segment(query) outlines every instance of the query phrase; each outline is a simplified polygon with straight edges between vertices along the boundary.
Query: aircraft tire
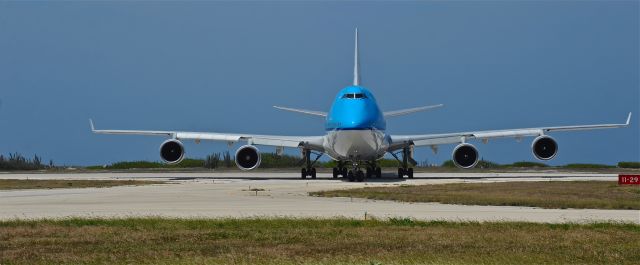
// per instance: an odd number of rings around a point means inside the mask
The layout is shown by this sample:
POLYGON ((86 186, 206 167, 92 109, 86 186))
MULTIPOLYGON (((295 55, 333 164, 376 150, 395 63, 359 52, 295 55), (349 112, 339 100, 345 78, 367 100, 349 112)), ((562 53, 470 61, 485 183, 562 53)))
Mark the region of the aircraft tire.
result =
POLYGON ((349 182, 353 182, 355 181, 355 177, 353 171, 349 171, 347 174, 347 175, 349 182))
POLYGON ((362 170, 358 170, 357 173, 357 181, 359 182, 363 182, 365 178, 365 174, 362 170))

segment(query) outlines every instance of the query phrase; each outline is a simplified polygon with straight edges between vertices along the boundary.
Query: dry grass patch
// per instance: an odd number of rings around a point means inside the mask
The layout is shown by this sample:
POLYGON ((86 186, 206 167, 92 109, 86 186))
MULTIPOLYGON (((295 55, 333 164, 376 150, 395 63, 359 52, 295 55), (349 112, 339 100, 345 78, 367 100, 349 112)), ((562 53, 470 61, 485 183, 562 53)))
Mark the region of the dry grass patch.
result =
POLYGON ((407 202, 436 202, 448 204, 483 205, 510 206, 527 206, 547 208, 583 208, 606 209, 640 209, 640 187, 634 186, 619 186, 617 182, 603 181, 550 181, 548 182, 508 182, 486 183, 465 183, 384 187, 371 187, 343 190, 324 191, 311 193, 311 195, 333 197, 351 197, 381 200, 391 200, 407 202))
POLYGON ((165 182, 159 181, 124 180, 50 180, 28 179, 0 179, 0 190, 29 189, 44 189, 67 188, 77 188, 100 187, 98 188, 130 185, 138 185, 161 184, 165 182))
POLYGON ((0 264, 94 264, 98 263, 129 264, 190 264, 194 263, 221 264, 429 264, 512 264, 533 263, 564 264, 569 263, 592 264, 633 264, 639 260, 640 226, 631 224, 556 224, 451 222, 419 222, 407 219, 394 219, 387 221, 370 220, 364 221, 341 219, 327 220, 305 219, 251 219, 203 220, 157 219, 150 218, 109 220, 87 219, 24 221, 0 221, 0 264))

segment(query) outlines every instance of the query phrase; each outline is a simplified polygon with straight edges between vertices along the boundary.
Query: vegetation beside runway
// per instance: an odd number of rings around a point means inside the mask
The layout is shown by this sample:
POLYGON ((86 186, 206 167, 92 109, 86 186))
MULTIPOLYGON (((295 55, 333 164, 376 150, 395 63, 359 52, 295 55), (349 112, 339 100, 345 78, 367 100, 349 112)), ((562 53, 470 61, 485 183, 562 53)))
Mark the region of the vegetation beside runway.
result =
POLYGON ((138 185, 161 184, 165 182, 159 181, 126 180, 62 180, 58 179, 54 180, 30 179, 0 179, 0 190, 29 189, 44 189, 67 188, 83 188, 96 187, 98 188, 131 185, 138 185))
POLYGON ((315 196, 364 198, 379 200, 390 200, 408 202, 436 202, 448 204, 481 205, 510 206, 526 206, 548 208, 617 209, 631 209, 640 210, 640 189, 636 186, 619 186, 617 182, 605 181, 537 181, 533 182, 506 182, 484 183, 461 183, 426 185, 406 185, 382 187, 370 187, 342 190, 321 191, 310 193, 315 196))
POLYGON ((437 221, 421 222, 408 219, 368 220, 332 219, 328 220, 308 219, 204 219, 200 220, 145 218, 141 219, 84 219, 9 221, 0 221, 0 264, 245 264, 495 264, 577 264, 635 264, 639 259, 640 225, 631 224, 595 223, 591 224, 544 224, 513 222, 449 222, 437 221))
MULTIPOLYGON (((186 158, 179 163, 171 164, 155 161, 122 161, 109 164, 88 166, 69 166, 55 165, 51 159, 46 165, 40 156, 36 155, 32 158, 28 158, 18 153, 11 153, 6 156, 0 153, 0 170, 11 171, 44 171, 87 170, 91 171, 100 170, 210 170, 237 170, 234 159, 229 151, 209 154, 204 158, 186 158)), ((482 159, 476 165, 475 170, 507 170, 536 169, 540 168, 560 170, 564 169, 577 170, 617 170, 640 169, 640 162, 620 162, 615 165, 577 163, 558 166, 552 166, 539 162, 520 161, 509 164, 501 164, 482 159)), ((261 169, 292 169, 299 170, 302 163, 301 157, 287 154, 278 155, 274 153, 261 153, 261 169)), ((416 172, 425 171, 445 171, 458 170, 452 161, 448 160, 439 165, 432 164, 427 159, 418 163, 415 168, 416 172)), ((400 166, 399 162, 391 157, 376 161, 381 168, 396 168, 400 166)), ((330 169, 337 166, 337 161, 324 159, 316 162, 314 166, 320 169, 330 169)))

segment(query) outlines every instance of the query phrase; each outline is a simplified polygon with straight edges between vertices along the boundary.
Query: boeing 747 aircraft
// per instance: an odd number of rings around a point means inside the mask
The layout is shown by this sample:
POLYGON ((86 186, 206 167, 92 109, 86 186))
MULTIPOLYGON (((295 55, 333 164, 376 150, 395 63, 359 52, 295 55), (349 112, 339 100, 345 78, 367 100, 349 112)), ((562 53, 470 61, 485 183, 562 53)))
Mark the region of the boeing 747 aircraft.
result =
POLYGON ((377 163, 387 152, 399 161, 398 178, 413 178, 413 167, 416 163, 412 156, 412 147, 429 146, 436 152, 439 145, 450 144, 457 144, 452 153, 452 159, 455 165, 461 168, 472 168, 477 164, 479 156, 478 150, 468 141, 477 139, 485 142, 493 138, 512 137, 518 139, 525 137, 535 137, 532 143, 532 153, 539 160, 549 160, 555 157, 558 151, 558 143, 547 133, 559 131, 573 131, 625 127, 629 125, 631 112, 624 124, 606 124, 548 127, 451 133, 442 134, 396 135, 387 133, 386 118, 437 108, 443 105, 437 105, 382 112, 373 94, 360 84, 360 77, 358 51, 358 32, 356 28, 355 37, 354 74, 353 85, 343 88, 336 96, 329 112, 316 111, 275 106, 275 108, 325 118, 325 134, 320 136, 283 136, 203 132, 166 131, 114 130, 97 130, 91 120, 91 129, 94 133, 105 134, 146 135, 165 136, 169 138, 160 145, 160 158, 167 163, 179 163, 185 156, 184 140, 194 140, 198 142, 202 140, 221 141, 230 143, 247 142, 235 152, 235 160, 238 167, 243 170, 252 170, 260 165, 261 157, 257 146, 274 146, 280 154, 285 147, 301 149, 305 165, 301 172, 301 178, 316 178, 315 162, 325 153, 337 162, 338 166, 333 169, 333 179, 342 176, 351 181, 362 181, 367 177, 381 177, 381 170, 377 163))

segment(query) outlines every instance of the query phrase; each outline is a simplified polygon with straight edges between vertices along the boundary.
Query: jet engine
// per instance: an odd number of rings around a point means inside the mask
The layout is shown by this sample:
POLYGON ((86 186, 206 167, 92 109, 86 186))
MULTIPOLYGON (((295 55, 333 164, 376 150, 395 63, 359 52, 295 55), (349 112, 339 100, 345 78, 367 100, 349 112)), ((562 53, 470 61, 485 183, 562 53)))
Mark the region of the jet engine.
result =
POLYGON ((261 156, 258 148, 252 145, 244 145, 237 150, 235 156, 235 161, 237 166, 242 170, 251 170, 256 168, 260 165, 261 161, 261 156))
POLYGON ((454 148, 452 156, 452 160, 457 167, 466 169, 474 167, 478 162, 478 157, 479 157, 477 149, 473 145, 466 143, 462 143, 454 148))
POLYGON ((532 151, 535 157, 540 160, 549 160, 555 157, 558 150, 558 146, 556 141, 552 138, 548 136, 543 135, 536 137, 532 143, 532 151))
POLYGON ((160 147, 160 154, 161 158, 165 163, 170 164, 175 164, 180 162, 184 159, 184 155, 185 151, 183 144, 178 140, 174 139, 169 139, 162 143, 160 147))

